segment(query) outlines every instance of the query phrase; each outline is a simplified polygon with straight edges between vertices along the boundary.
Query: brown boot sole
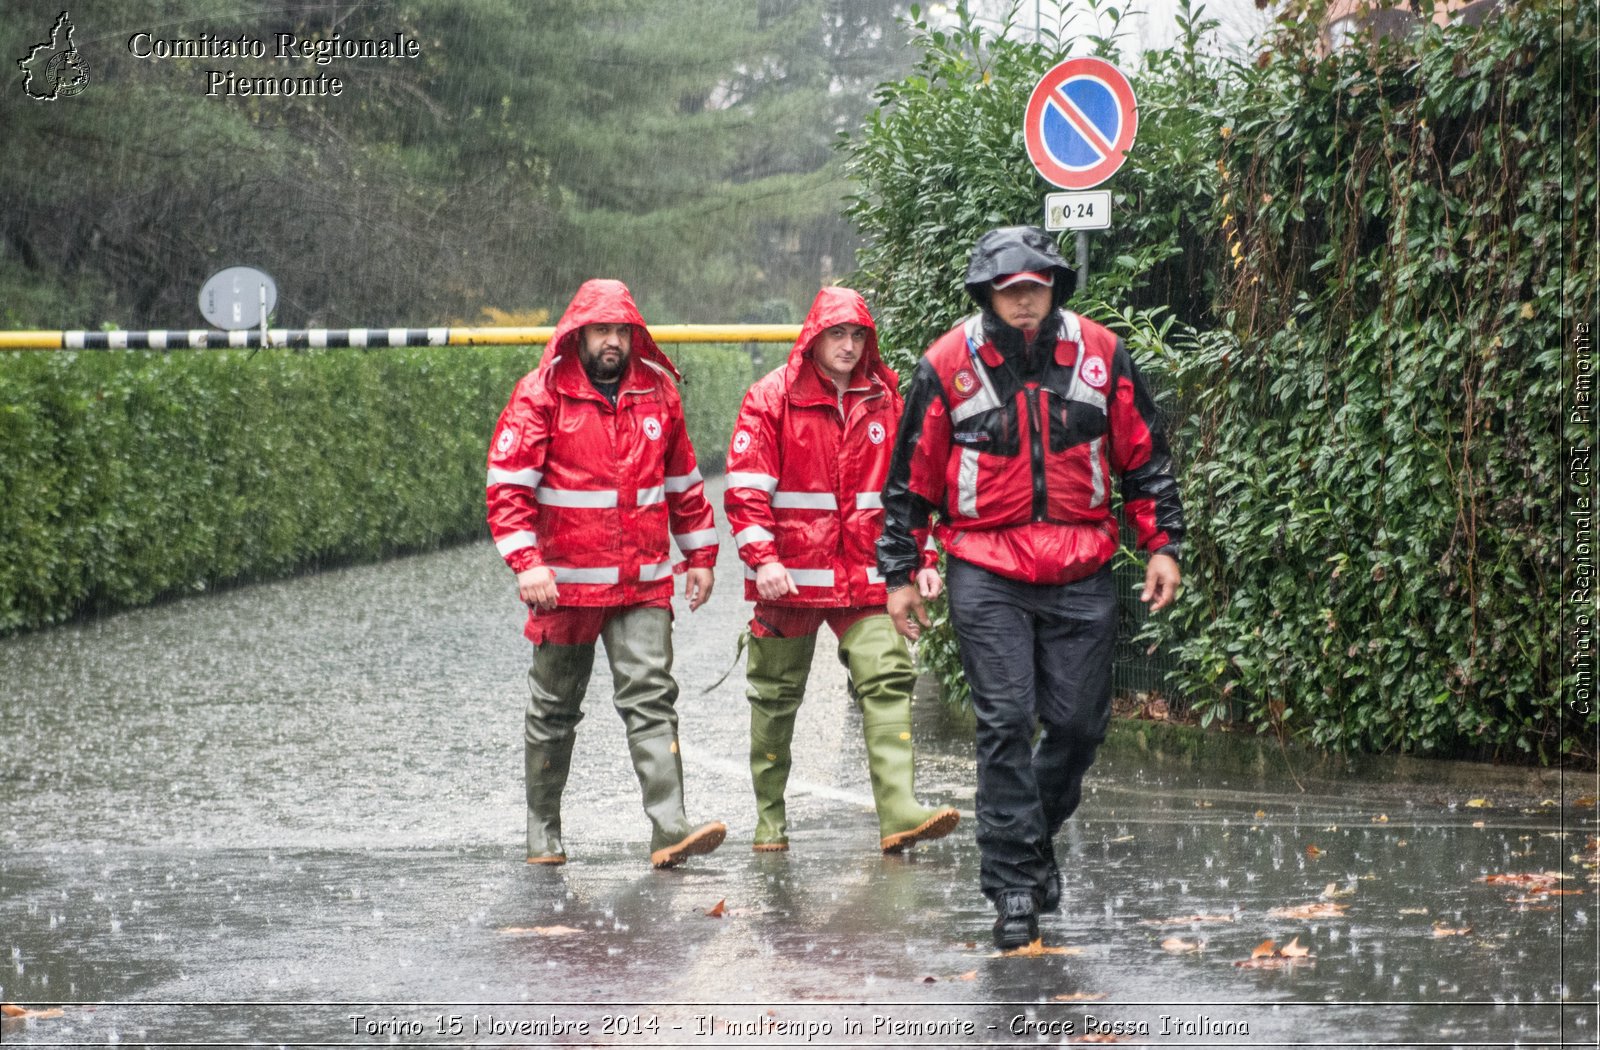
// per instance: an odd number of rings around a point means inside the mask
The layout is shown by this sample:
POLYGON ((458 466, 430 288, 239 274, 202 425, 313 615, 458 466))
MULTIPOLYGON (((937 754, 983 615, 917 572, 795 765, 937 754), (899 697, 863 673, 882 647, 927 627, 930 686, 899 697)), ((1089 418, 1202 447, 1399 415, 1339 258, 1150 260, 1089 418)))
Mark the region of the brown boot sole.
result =
POLYGON ((690 856, 710 853, 720 846, 726 835, 726 826, 720 822, 713 822, 696 829, 677 844, 651 852, 651 865, 656 868, 671 868, 690 856))
POLYGON ((566 855, 542 855, 540 856, 527 858, 527 864, 534 865, 564 865, 567 861, 566 855))
POLYGON ((909 831, 899 833, 881 839, 880 846, 883 853, 888 854, 898 853, 920 841, 938 839, 947 835, 959 824, 960 816, 957 810, 948 807, 940 810, 918 827, 909 831))
POLYGON ((790 848, 788 842, 780 842, 776 843, 755 843, 752 848, 754 852, 786 852, 790 848))

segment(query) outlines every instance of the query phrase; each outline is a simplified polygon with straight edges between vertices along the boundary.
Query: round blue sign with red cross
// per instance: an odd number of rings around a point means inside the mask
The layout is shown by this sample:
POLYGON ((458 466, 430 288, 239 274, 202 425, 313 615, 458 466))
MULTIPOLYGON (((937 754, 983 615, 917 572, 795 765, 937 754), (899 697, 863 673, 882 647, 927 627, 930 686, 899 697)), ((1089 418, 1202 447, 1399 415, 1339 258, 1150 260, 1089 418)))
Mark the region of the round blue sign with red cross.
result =
POLYGON ((1066 190, 1084 190, 1104 182, 1122 166, 1137 131, 1137 108, 1132 87, 1120 70, 1102 59, 1083 57, 1065 60, 1048 71, 1035 86, 1027 105, 1024 123, 1027 152, 1034 167, 1049 182, 1066 190))

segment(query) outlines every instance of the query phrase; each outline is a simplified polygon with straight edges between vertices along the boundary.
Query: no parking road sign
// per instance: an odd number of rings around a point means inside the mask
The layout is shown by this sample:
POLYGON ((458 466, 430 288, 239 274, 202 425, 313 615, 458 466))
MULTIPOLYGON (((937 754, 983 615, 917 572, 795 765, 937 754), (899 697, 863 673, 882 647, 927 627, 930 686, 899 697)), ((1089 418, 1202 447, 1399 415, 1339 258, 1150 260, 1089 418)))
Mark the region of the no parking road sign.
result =
POLYGON ((1104 182, 1121 167, 1137 131, 1137 108, 1130 82, 1116 67, 1101 59, 1085 57, 1064 60, 1046 73, 1033 90, 1025 111, 1025 140, 1030 162, 1047 181, 1065 190, 1085 190, 1104 182))

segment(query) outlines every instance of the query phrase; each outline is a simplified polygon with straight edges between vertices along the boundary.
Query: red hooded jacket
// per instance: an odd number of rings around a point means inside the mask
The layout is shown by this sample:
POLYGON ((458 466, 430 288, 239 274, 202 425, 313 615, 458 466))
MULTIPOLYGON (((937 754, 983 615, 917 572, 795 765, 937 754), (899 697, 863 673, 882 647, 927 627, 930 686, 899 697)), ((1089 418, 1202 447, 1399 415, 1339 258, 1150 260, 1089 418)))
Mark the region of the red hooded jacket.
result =
POLYGON ((755 568, 775 560, 784 563, 800 592, 771 604, 808 607, 858 607, 884 604, 886 591, 876 566, 875 549, 883 518, 881 496, 902 408, 897 376, 880 359, 874 322, 861 295, 849 289, 830 286, 818 292, 786 363, 756 382, 747 393, 734 428, 727 459, 725 509, 745 572, 745 598, 756 602, 755 568), (867 327, 866 348, 844 395, 819 370, 810 353, 811 344, 824 331, 842 323, 867 327))
POLYGON ((719 550, 712 512, 686 431, 674 366, 651 338, 625 284, 601 279, 584 282, 561 318, 536 370, 521 378, 500 418, 488 456, 487 495, 489 528, 498 549, 514 572, 542 564, 552 568, 563 606, 620 606, 671 597, 673 570, 669 534, 691 567, 713 567, 719 550), (590 381, 577 355, 584 324, 627 323, 633 326, 631 356, 620 379, 615 407, 590 381))

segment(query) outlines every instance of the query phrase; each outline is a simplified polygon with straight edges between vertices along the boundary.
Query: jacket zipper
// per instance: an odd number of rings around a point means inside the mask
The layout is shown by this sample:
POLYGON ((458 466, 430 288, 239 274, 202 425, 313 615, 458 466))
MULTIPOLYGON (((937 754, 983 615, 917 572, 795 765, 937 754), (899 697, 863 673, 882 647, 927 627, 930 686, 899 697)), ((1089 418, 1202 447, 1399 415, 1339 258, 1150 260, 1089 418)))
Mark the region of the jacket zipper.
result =
POLYGON ((1047 520, 1047 499, 1042 428, 1038 403, 1040 387, 1028 385, 1024 387, 1024 397, 1027 405, 1030 436, 1030 455, 1032 466, 1033 521, 1038 522, 1047 520))

